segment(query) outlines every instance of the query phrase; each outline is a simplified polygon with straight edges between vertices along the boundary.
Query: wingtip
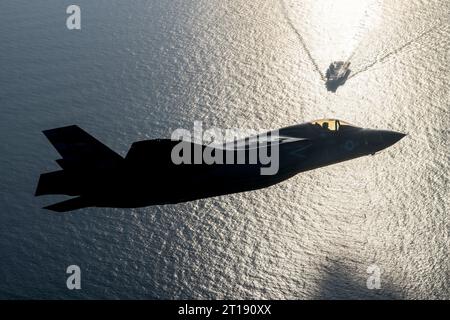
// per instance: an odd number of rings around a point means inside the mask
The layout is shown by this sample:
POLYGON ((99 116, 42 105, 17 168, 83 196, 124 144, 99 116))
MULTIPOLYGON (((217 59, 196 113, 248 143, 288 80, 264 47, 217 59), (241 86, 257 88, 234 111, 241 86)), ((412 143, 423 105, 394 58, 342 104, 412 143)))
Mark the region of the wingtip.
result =
POLYGON ((42 133, 47 137, 57 131, 59 131, 63 129, 67 130, 68 129, 79 129, 79 126, 74 124, 72 125, 65 126, 49 129, 43 130, 42 133))
POLYGON ((67 210, 63 210, 62 208, 57 205, 59 204, 54 204, 47 206, 41 208, 43 209, 54 212, 62 213, 63 212, 67 212, 67 210))
POLYGON ((86 198, 80 197, 70 199, 47 206, 43 207, 43 209, 44 209, 57 212, 66 212, 80 209, 85 208, 91 206, 90 202, 85 199, 86 198))
POLYGON ((58 211, 52 208, 52 205, 49 206, 42 207, 42 209, 43 209, 54 212, 60 212, 62 211, 58 211))

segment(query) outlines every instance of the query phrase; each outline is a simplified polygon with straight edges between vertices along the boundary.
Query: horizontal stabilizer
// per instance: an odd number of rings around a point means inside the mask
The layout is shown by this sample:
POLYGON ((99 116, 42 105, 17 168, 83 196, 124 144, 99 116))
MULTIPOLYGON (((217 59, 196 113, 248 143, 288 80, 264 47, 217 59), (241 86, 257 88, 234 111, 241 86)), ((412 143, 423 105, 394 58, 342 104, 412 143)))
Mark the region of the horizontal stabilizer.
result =
POLYGON ((79 209, 87 207, 91 206, 90 205, 87 200, 82 197, 77 197, 48 206, 44 207, 44 209, 45 209, 57 212, 65 212, 79 209))
POLYGON ((35 192, 35 196, 54 194, 79 195, 79 187, 75 182, 65 171, 61 170, 62 171, 57 171, 41 174, 39 180, 37 188, 35 192))

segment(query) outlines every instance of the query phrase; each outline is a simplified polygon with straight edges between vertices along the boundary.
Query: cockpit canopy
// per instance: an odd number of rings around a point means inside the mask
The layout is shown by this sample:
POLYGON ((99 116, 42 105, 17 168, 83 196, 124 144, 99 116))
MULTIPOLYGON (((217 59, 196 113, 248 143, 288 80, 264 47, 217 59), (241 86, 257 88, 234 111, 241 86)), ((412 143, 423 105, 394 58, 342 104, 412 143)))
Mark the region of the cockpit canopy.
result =
POLYGON ((350 124, 346 122, 340 120, 334 119, 319 119, 321 120, 316 120, 311 122, 312 125, 331 131, 337 131, 351 127, 355 127, 350 124))

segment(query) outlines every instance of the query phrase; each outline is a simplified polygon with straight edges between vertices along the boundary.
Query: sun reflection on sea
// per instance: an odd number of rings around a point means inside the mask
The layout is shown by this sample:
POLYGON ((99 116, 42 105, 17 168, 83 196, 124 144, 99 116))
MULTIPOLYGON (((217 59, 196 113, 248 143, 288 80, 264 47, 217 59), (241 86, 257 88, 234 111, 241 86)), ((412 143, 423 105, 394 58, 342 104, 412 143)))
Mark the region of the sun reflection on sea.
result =
POLYGON ((358 0, 321 0, 312 2, 312 20, 318 32, 318 36, 324 44, 320 51, 324 53, 330 60, 346 60, 350 58, 357 49, 358 45, 370 31, 376 28, 380 21, 381 17, 382 2, 378 0, 368 0, 364 1, 358 0))

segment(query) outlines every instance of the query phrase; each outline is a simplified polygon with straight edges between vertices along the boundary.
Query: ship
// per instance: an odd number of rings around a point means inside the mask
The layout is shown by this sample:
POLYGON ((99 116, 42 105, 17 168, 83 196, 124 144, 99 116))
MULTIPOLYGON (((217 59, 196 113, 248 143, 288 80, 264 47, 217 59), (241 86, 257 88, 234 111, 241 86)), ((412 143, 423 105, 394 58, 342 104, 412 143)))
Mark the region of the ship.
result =
POLYGON ((351 71, 349 68, 351 62, 347 61, 345 62, 343 61, 333 61, 326 72, 326 86, 329 91, 335 92, 339 86, 345 83, 351 71))

